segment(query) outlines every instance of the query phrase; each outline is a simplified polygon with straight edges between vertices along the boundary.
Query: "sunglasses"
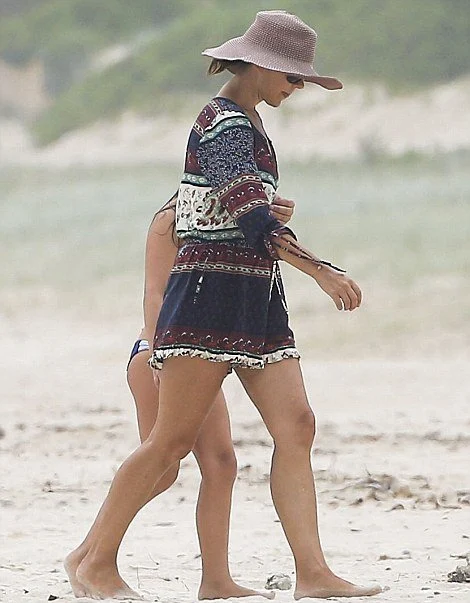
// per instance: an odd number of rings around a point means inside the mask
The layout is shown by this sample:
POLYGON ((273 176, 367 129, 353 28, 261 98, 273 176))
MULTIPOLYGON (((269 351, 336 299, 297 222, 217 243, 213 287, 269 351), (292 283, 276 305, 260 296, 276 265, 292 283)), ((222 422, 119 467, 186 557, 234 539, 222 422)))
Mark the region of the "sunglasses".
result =
POLYGON ((289 84, 296 85, 303 83, 303 81, 304 81, 302 77, 296 75, 292 75, 286 74, 286 78, 289 84))

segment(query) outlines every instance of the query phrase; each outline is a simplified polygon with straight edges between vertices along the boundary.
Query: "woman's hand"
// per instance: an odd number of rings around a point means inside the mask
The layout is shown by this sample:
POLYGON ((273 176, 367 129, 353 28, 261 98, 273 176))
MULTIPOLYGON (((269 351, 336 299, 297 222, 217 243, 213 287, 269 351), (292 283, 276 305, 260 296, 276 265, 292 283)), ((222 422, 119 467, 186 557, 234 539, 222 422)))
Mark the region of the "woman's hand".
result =
POLYGON ((274 197, 273 201, 270 206, 270 211, 273 216, 283 224, 286 224, 292 217, 294 212, 295 204, 293 200, 286 199, 282 197, 276 193, 274 197))
POLYGON ((277 252, 278 259, 285 260, 290 264, 316 280, 318 284, 333 300, 338 310, 348 310, 352 311, 360 306, 362 301, 362 294, 360 289, 357 284, 340 269, 336 269, 333 265, 321 260, 310 251, 302 246, 291 234, 283 234, 276 238, 275 235, 272 240, 277 252))
POLYGON ((351 311, 359 307, 362 301, 362 293, 358 285, 350 278, 344 274, 338 272, 326 266, 320 266, 320 269, 316 269, 313 275, 319 285, 332 299, 338 310, 347 310, 351 311))

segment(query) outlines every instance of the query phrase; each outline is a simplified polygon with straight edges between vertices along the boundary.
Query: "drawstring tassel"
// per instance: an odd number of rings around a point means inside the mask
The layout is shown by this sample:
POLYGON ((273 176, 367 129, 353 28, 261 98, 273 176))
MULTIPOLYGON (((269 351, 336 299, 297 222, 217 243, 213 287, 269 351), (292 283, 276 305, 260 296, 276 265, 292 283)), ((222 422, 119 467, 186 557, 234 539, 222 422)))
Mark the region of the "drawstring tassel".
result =
POLYGON ((193 304, 197 303, 196 302, 196 299, 201 289, 202 284, 204 277, 204 272, 199 278, 197 282, 197 283, 194 296, 193 299, 193 304))
POLYGON ((304 259, 309 261, 316 265, 319 270, 320 270, 322 266, 327 266, 340 273, 345 273, 346 271, 325 260, 320 260, 316 258, 307 251, 302 248, 295 242, 287 240, 281 236, 274 232, 272 232, 273 238, 277 237, 278 240, 273 240, 272 242, 274 246, 295 256, 301 259, 304 259))
POLYGON ((208 258, 207 256, 204 261, 204 263, 202 267, 202 271, 196 285, 195 292, 193 299, 193 304, 196 304, 197 298, 200 292, 204 278, 205 272, 204 273, 208 258))

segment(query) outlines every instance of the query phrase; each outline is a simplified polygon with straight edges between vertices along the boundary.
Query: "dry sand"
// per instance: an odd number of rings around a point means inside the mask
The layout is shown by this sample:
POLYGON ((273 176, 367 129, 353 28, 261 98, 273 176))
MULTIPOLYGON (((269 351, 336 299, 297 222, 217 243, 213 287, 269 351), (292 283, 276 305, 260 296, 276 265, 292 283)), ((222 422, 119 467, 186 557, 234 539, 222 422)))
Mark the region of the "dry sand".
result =
MULTIPOLYGON (((304 358, 303 369, 320 428, 313 457, 319 495, 321 533, 327 557, 338 574, 361 583, 376 581, 391 588, 376 599, 389 603, 435 601, 462 603, 470 602, 470 584, 447 583, 446 574, 464 562, 456 557, 470 551, 470 510, 469 431, 470 372, 460 353, 455 361, 450 350, 441 358, 394 361, 355 358, 326 362, 304 358)), ((56 597, 61 601, 74 601, 61 564, 66 553, 81 539, 93 518, 118 465, 137 444, 133 407, 125 382, 124 368, 134 329, 129 323, 117 332, 102 324, 17 315, 0 321, 2 403, 0 501, 1 516, 0 601, 10 603, 36 603, 56 597)), ((141 513, 129 531, 121 551, 120 564, 124 577, 151 601, 184 603, 196 600, 200 563, 194 525, 194 509, 199 478, 193 458, 185 460, 177 485, 141 513)), ((270 499, 267 477, 271 446, 266 430, 234 378, 226 382, 239 465, 239 478, 236 484, 230 551, 233 576, 246 585, 261 588, 270 574, 293 572, 292 560, 270 499)), ((278 592, 276 601, 292 601, 292 591, 278 592)))

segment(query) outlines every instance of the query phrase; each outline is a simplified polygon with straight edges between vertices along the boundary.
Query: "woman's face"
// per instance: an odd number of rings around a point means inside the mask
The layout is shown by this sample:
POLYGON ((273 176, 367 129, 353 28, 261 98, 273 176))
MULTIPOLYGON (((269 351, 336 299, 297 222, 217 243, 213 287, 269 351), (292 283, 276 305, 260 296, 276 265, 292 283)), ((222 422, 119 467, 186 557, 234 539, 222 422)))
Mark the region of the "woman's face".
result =
POLYGON ((293 75, 258 67, 259 72, 258 85, 258 93, 262 100, 272 107, 277 107, 297 89, 301 89, 305 86, 302 78, 293 75))

